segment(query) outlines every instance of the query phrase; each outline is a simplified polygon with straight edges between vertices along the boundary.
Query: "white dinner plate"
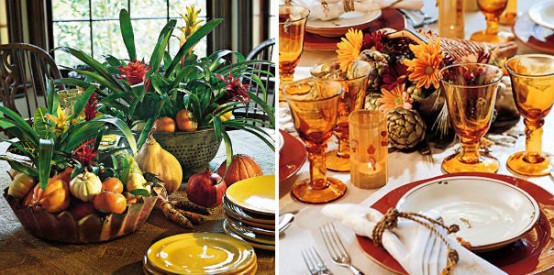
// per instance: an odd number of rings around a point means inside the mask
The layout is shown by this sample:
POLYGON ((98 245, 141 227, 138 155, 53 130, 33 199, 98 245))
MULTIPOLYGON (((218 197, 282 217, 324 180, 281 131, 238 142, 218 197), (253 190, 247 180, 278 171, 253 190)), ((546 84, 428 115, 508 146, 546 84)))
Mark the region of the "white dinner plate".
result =
POLYGON ((406 193, 397 204, 397 210, 404 212, 416 212, 433 218, 442 217, 446 225, 457 224, 461 230, 451 237, 460 237, 471 244, 471 250, 479 252, 496 249, 514 242, 531 229, 537 221, 540 215, 539 208, 536 202, 529 194, 517 187, 499 180, 480 177, 460 176, 445 180, 437 180, 416 187, 406 193))
POLYGON ((306 25, 306 31, 312 33, 327 37, 340 37, 345 35, 349 29, 354 28, 352 29, 362 30, 368 28, 371 22, 375 20, 381 16, 381 10, 373 10, 375 11, 363 12, 354 11, 342 14, 341 16, 333 20, 325 21, 318 19, 308 18, 306 25))
POLYGON ((547 28, 554 29, 554 1, 549 0, 543 1, 535 4, 529 9, 528 13, 531 19, 536 23, 547 28))

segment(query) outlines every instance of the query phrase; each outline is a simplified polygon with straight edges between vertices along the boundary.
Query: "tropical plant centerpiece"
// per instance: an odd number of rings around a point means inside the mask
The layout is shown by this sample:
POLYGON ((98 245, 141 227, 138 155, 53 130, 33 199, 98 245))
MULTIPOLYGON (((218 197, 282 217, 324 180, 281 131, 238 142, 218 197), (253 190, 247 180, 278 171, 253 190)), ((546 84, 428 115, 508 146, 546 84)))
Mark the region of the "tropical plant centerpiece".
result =
POLYGON ((349 69, 354 60, 361 59, 369 62, 374 69, 370 71, 364 108, 381 110, 387 114, 387 129, 389 133, 389 143, 391 147, 401 150, 410 150, 419 149, 423 153, 429 153, 427 141, 442 142, 450 142, 454 136, 449 122, 444 95, 441 91, 439 72, 443 67, 457 63, 475 62, 497 64, 516 53, 518 47, 512 43, 493 45, 464 40, 441 38, 431 33, 420 33, 416 34, 406 30, 397 32, 391 29, 384 29, 371 33, 364 33, 360 31, 350 30, 337 45, 337 57, 341 67, 345 71, 349 69))
POLYGON ((129 127, 119 118, 97 112, 95 94, 96 86, 89 86, 71 107, 61 108, 58 95, 53 89, 53 85, 51 81, 47 82, 48 91, 48 108, 39 107, 34 114, 34 122, 31 127, 20 115, 5 107, 0 106, 1 121, 7 126, 3 129, 18 140, 2 140, 10 143, 10 148, 1 158, 7 161, 12 168, 9 173, 12 181, 4 196, 24 227, 35 236, 45 239, 73 243, 86 243, 110 240, 133 232, 146 221, 157 200, 157 196, 151 196, 151 189, 133 158, 137 150, 135 140, 129 127), (117 133, 127 139, 128 147, 101 153, 98 148, 102 137, 109 127, 115 128, 117 133))
POLYGON ((257 123, 273 129, 274 123, 274 108, 265 103, 266 92, 263 84, 257 74, 270 74, 252 69, 252 64, 268 62, 262 61, 246 61, 242 54, 226 50, 221 50, 201 58, 194 53, 194 46, 204 37, 217 27, 222 20, 216 19, 203 23, 196 19, 199 11, 189 6, 184 17, 185 25, 182 29, 181 46, 173 58, 167 50, 168 41, 176 27, 177 21, 173 19, 168 22, 162 30, 148 62, 138 60, 135 47, 134 34, 128 11, 121 10, 119 18, 122 37, 128 52, 128 60, 107 55, 105 62, 98 62, 80 50, 64 47, 60 49, 73 55, 91 67, 94 72, 75 70, 87 77, 85 82, 72 79, 63 79, 58 82, 85 87, 96 85, 101 90, 98 94, 99 111, 119 118, 135 129, 141 131, 136 145, 140 148, 146 141, 150 132, 155 129, 155 137, 163 148, 176 156, 182 167, 186 176, 206 169, 209 161, 214 157, 221 142, 225 143, 227 155, 227 166, 231 163, 232 145, 226 128, 241 129, 257 136, 274 151, 272 137, 263 128, 253 125, 257 123), (250 118, 233 118, 231 114, 236 109, 247 108, 251 100, 261 106, 269 118, 269 123, 250 118), (259 85, 263 91, 262 99, 249 91, 247 85, 241 84, 244 79, 250 79, 259 85))

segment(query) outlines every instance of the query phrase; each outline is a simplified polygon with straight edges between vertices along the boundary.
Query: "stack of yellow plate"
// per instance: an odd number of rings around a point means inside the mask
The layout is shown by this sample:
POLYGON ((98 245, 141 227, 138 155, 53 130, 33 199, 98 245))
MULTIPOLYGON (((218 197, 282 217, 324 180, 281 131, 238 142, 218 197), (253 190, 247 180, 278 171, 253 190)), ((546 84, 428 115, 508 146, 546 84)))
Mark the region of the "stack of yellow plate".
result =
POLYGON ((223 205, 226 217, 223 226, 224 231, 229 235, 233 237, 250 243, 253 247, 266 250, 275 250, 275 214, 276 210, 275 187, 275 175, 268 175, 248 179, 234 183, 227 190, 223 200, 223 205))
POLYGON ((211 233, 186 233, 165 238, 153 244, 148 250, 144 260, 143 268, 146 274, 237 274, 252 275, 256 273, 258 267, 256 254, 252 246, 247 243, 232 238, 223 234, 211 233))

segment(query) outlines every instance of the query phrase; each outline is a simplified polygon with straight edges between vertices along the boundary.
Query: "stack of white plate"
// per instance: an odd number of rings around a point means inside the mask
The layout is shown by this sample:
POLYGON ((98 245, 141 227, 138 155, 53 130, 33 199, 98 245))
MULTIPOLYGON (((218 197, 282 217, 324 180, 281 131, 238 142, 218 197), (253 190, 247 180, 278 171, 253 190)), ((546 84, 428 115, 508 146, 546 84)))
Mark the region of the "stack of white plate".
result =
POLYGON ((256 248, 275 251, 275 214, 276 210, 275 187, 275 175, 270 175, 252 178, 237 182, 230 186, 227 190, 223 200, 223 206, 226 218, 223 225, 223 228, 226 234, 249 243, 256 248))

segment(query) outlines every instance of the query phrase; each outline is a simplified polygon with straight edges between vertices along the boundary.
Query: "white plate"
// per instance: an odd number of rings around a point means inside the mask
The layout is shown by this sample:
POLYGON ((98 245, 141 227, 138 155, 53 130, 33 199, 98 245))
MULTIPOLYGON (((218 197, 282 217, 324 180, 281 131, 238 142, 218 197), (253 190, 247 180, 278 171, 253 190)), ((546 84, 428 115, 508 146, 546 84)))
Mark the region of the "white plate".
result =
POLYGON ((535 4, 529 9, 528 13, 530 17, 534 22, 547 28, 554 29, 554 1, 549 0, 547 1, 543 1, 535 4))
POLYGON ((400 200, 397 205, 398 211, 420 213, 433 218, 442 217, 446 225, 458 224, 460 231, 455 234, 471 244, 473 251, 486 251, 496 249, 511 243, 519 238, 533 227, 540 215, 539 208, 535 200, 527 193, 519 188, 502 181, 481 177, 459 176, 446 181, 438 180, 421 185, 407 192, 400 200))
POLYGON ((363 13, 355 11, 342 14, 339 18, 327 21, 323 21, 318 19, 308 18, 306 25, 306 31, 312 33, 328 37, 340 37, 345 35, 347 31, 351 28, 359 30, 366 29, 370 23, 381 16, 381 10, 375 10, 363 13))

